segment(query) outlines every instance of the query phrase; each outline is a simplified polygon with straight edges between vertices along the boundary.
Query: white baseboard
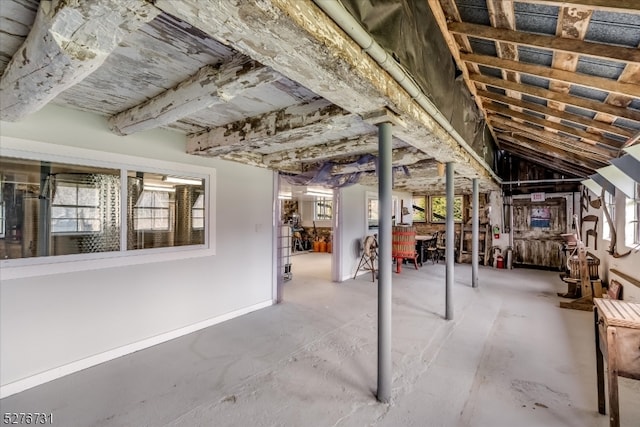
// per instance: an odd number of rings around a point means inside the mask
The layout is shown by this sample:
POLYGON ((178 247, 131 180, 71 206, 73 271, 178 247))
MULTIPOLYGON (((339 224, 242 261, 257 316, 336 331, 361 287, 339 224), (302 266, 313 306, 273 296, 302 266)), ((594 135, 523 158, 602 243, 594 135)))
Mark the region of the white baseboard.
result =
POLYGON ((269 306, 275 303, 271 300, 260 303, 237 310, 191 325, 168 332, 108 351, 73 362, 5 385, 0 386, 0 398, 4 398, 28 389, 62 377, 143 349, 177 338, 202 329, 269 306))

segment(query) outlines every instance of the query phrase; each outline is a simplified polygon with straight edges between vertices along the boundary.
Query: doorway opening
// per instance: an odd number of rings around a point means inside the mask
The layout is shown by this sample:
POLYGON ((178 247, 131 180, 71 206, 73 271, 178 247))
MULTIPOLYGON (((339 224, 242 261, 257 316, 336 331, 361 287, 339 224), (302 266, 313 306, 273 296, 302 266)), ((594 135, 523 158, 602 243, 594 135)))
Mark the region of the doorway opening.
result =
POLYGON ((287 283, 293 279, 317 278, 331 281, 332 277, 334 242, 333 217, 335 211, 334 196, 334 190, 318 186, 300 186, 289 184, 281 176, 279 180, 278 203, 279 220, 278 224, 280 240, 278 251, 280 259, 279 263, 278 285, 280 289, 280 300, 287 283))

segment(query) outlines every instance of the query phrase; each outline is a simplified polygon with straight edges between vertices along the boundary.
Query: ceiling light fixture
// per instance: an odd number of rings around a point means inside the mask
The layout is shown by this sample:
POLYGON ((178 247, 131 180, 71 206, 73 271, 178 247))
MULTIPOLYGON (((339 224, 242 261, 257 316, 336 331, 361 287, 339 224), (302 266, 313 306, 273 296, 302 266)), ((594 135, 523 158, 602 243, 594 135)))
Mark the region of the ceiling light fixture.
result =
POLYGON ((176 192, 175 188, 166 186, 154 185, 145 185, 143 188, 144 191, 150 191, 169 192, 176 192))
POLYGON ((186 178, 170 176, 164 176, 163 179, 164 182, 179 184, 196 185, 202 185, 202 180, 200 179, 186 178))

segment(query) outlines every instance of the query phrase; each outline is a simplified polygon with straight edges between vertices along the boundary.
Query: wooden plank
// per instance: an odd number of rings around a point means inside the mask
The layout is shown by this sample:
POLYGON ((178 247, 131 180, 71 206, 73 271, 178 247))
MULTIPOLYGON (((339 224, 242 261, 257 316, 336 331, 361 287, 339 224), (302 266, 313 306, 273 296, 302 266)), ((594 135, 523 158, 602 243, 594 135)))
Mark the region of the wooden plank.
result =
POLYGON ((588 8, 594 10, 620 12, 635 14, 640 14, 640 3, 636 0, 518 0, 519 2, 524 3, 548 5, 552 5, 560 7, 564 7, 571 6, 588 8))
POLYGON ((572 53, 578 52, 582 55, 601 59, 617 61, 628 63, 640 63, 640 53, 638 49, 565 38, 552 36, 527 33, 475 24, 459 22, 448 23, 448 28, 451 32, 484 39, 492 40, 496 42, 508 42, 550 50, 572 53))
POLYGON ((602 167, 604 162, 597 162, 587 157, 582 156, 582 153, 578 150, 571 152, 552 144, 537 142, 523 136, 513 137, 503 133, 498 133, 500 140, 516 145, 529 148, 533 150, 542 150, 545 154, 558 160, 567 162, 571 165, 579 166, 586 170, 592 171, 601 167, 602 167))
POLYGON ((618 354, 617 331, 615 327, 609 326, 607 329, 607 361, 609 400, 609 411, 610 427, 620 427, 619 408, 618 379, 618 354))
POLYGON ((98 0, 90 2, 64 1, 41 1, 35 21, 29 34, 20 48, 16 51, 4 72, 0 81, 0 120, 17 121, 40 109, 65 90, 76 84, 100 67, 111 52, 130 34, 138 30, 141 26, 155 18, 161 12, 149 2, 136 0, 98 0))
POLYGON ((606 322, 608 325, 624 327, 636 329, 640 329, 640 304, 627 301, 596 298, 594 302, 598 307, 602 316, 604 317, 606 322))
POLYGON ((615 106, 589 99, 555 92, 535 86, 522 84, 518 84, 497 78, 478 74, 471 74, 471 79, 475 81, 499 88, 518 91, 521 93, 578 107, 598 113, 605 113, 613 116, 625 118, 640 123, 640 111, 615 106))
POLYGON ((248 89, 269 84, 283 77, 280 74, 242 55, 237 55, 229 61, 218 67, 210 66, 203 67, 194 75, 172 88, 141 104, 112 116, 109 120, 110 127, 113 132, 120 135, 128 135, 133 133, 168 125, 215 104, 227 102, 248 89))
POLYGON ((582 168, 578 165, 567 162, 560 158, 550 156, 545 153, 544 148, 534 148, 520 144, 503 141, 501 141, 505 149, 513 153, 517 154, 525 160, 538 164, 546 168, 560 171, 569 175, 577 177, 586 177, 594 172, 595 169, 582 168))
POLYGON ((628 96, 632 96, 640 98, 640 85, 636 84, 626 83, 604 78, 582 74, 570 71, 532 64, 498 58, 486 55, 461 53, 461 60, 495 68, 507 69, 516 72, 548 79, 582 86, 607 92, 611 92, 628 96))
POLYGON ((606 162, 616 155, 616 150, 612 150, 596 146, 579 141, 557 134, 545 131, 533 126, 523 123, 519 123, 500 116, 490 115, 488 120, 515 134, 521 134, 535 141, 549 143, 565 150, 583 154, 585 156, 599 161, 606 162))
POLYGON ((487 100, 500 102, 506 104, 516 106, 520 108, 536 112, 543 114, 549 118, 555 117, 557 122, 561 120, 567 121, 589 127, 599 132, 605 132, 627 138, 634 137, 635 133, 627 129, 601 122, 596 121, 591 118, 550 108, 540 104, 512 98, 504 95, 493 92, 478 90, 477 95, 487 100))
MULTIPOLYGON (((556 35, 562 37, 583 40, 586 34, 593 11, 577 7, 561 7, 559 10, 556 35)), ((553 52, 552 68, 574 72, 577 68, 579 56, 574 54, 560 51, 553 52)), ((556 80, 549 81, 549 90, 568 94, 570 89, 570 85, 556 80)), ((565 104, 553 101, 548 102, 550 108, 564 111, 565 104)), ((549 120, 555 120, 552 116, 549 120)))
POLYGON ((489 111, 491 111, 505 115, 545 127, 546 128, 551 128, 582 139, 587 143, 592 145, 599 144, 607 146, 616 149, 620 149, 623 143, 609 138, 605 138, 595 134, 587 132, 583 130, 546 120, 539 117, 524 113, 521 113, 495 103, 486 103, 485 108, 489 111))
POLYGON ((624 279, 628 282, 635 286, 640 287, 640 280, 629 275, 617 269, 613 268, 612 267, 609 271, 614 274, 624 279))

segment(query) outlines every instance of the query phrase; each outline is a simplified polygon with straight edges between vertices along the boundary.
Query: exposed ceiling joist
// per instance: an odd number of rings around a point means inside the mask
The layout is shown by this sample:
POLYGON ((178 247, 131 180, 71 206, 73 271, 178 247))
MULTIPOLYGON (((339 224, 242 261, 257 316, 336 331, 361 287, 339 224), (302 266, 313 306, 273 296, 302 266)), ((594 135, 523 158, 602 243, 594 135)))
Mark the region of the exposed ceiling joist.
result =
POLYGON ((591 128, 595 132, 600 133, 605 132, 625 138, 631 137, 635 132, 621 127, 613 126, 607 123, 597 121, 592 118, 584 116, 550 108, 540 104, 519 100, 493 92, 483 91, 478 91, 478 96, 490 101, 496 101, 504 104, 511 105, 527 110, 539 113, 545 115, 547 119, 556 118, 555 122, 565 121, 591 128))
POLYGON ((475 82, 480 82, 498 88, 513 90, 529 95, 544 99, 550 100, 592 111, 598 113, 603 113, 632 120, 640 123, 640 111, 616 106, 585 98, 551 91, 537 86, 522 84, 514 84, 508 81, 480 74, 475 74, 470 77, 475 82))
POLYGON ((557 159, 545 153, 527 148, 519 144, 517 145, 508 143, 504 143, 506 149, 510 152, 517 155, 522 158, 537 164, 543 167, 548 167, 553 164, 553 168, 569 175, 577 177, 583 176, 585 173, 589 173, 588 169, 581 168, 562 160, 557 159))
POLYGON ((580 139, 588 144, 594 145, 598 144, 607 146, 617 150, 621 149, 622 143, 617 141, 602 137, 597 134, 590 133, 580 129, 558 123, 552 122, 534 115, 518 112, 492 102, 484 105, 488 111, 500 114, 504 116, 510 116, 542 127, 549 128, 580 139))
POLYGON ((617 151, 594 145, 583 142, 576 139, 567 137, 560 134, 545 131, 539 127, 513 121, 507 118, 495 115, 489 115, 490 122, 496 127, 512 133, 516 135, 522 135, 527 138, 548 144, 552 144, 569 152, 575 153, 605 162, 609 158, 613 157, 617 151))
POLYGON ((40 109, 65 90, 81 81, 101 66, 110 53, 129 35, 157 16, 161 12, 148 1, 131 0, 98 0, 89 2, 41 1, 33 28, 22 45, 12 58, 0 80, 0 120, 17 121, 40 109))
POLYGON ((588 56, 599 59, 611 60, 629 63, 640 63, 640 53, 638 49, 566 38, 522 32, 469 23, 453 22, 448 25, 448 29, 452 32, 499 42, 509 42, 515 44, 571 53, 579 52, 580 55, 588 56))
POLYGON ((518 0, 519 2, 524 3, 551 5, 561 7, 584 7, 593 10, 607 11, 631 13, 640 14, 640 4, 635 0, 565 0, 518 0))
POLYGON ((506 69, 514 72, 521 73, 544 78, 551 80, 573 84, 604 91, 640 98, 640 80, 628 83, 615 81, 610 79, 581 74, 576 72, 566 71, 559 69, 516 61, 512 61, 485 55, 463 53, 461 56, 462 61, 470 62, 485 66, 506 69))
POLYGON ((599 162, 595 160, 583 157, 581 155, 569 152, 552 144, 546 144, 538 142, 521 135, 516 138, 507 133, 499 133, 500 142, 501 144, 508 143, 512 145, 524 147, 541 154, 553 157, 558 160, 561 160, 569 164, 582 167, 583 172, 590 173, 594 170, 602 166, 604 162, 599 162))
POLYGON ((139 105, 111 117, 109 121, 112 131, 120 135, 126 135, 158 127, 163 127, 189 116, 214 104, 227 102, 248 89, 269 84, 281 78, 280 74, 241 55, 237 55, 233 58, 220 66, 204 66, 194 75, 178 85, 139 105))

